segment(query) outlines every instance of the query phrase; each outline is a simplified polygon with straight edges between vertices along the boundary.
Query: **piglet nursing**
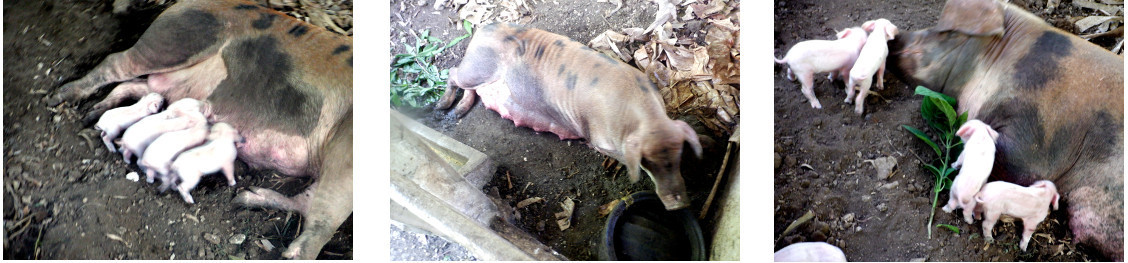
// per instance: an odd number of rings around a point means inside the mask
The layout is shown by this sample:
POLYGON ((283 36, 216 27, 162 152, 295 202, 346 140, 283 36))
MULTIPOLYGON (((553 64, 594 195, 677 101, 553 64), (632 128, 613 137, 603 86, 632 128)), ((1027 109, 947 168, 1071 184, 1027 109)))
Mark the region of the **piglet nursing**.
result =
POLYGON ((949 201, 942 209, 946 212, 951 212, 955 209, 962 207, 965 220, 969 224, 973 223, 973 216, 976 204, 974 197, 986 181, 990 174, 994 163, 996 149, 995 144, 998 134, 993 128, 978 120, 969 120, 956 132, 964 142, 964 149, 952 167, 964 166, 952 183, 949 201))
POLYGON ((163 98, 157 93, 149 93, 141 98, 138 102, 130 106, 117 108, 106 111, 95 125, 95 129, 101 131, 102 140, 111 152, 118 151, 112 141, 118 137, 127 128, 145 117, 158 112, 163 104, 163 98))
POLYGON ((830 72, 832 77, 837 74, 839 76, 848 76, 860 52, 867 40, 865 31, 861 28, 846 28, 837 34, 838 40, 831 41, 825 40, 809 40, 795 44, 782 59, 775 59, 776 63, 788 65, 788 77, 796 76, 801 84, 801 90, 813 108, 821 109, 822 105, 814 94, 813 87, 814 74, 830 72))
POLYGON ((1047 207, 1050 206, 1057 211, 1059 196, 1056 187, 1051 181, 1043 180, 1036 182, 1029 187, 1025 187, 1002 181, 997 181, 986 184, 979 193, 975 195, 975 201, 980 204, 976 209, 982 211, 984 217, 983 224, 983 230, 985 238, 988 242, 993 242, 992 230, 994 225, 1001 215, 1005 215, 1022 219, 1024 229, 1020 248, 1025 251, 1032 235, 1038 226, 1048 215, 1047 207))
POLYGON ((171 174, 165 181, 171 181, 179 178, 177 189, 186 202, 194 203, 193 197, 189 193, 199 182, 203 175, 222 171, 228 182, 229 187, 236 185, 234 174, 234 162, 237 156, 237 150, 235 143, 244 141, 235 129, 226 123, 218 123, 212 126, 207 137, 208 143, 181 153, 170 166, 171 174))
POLYGON ((186 119, 189 123, 186 129, 167 132, 161 135, 157 138, 145 149, 144 153, 139 161, 139 166, 145 169, 147 181, 152 183, 154 176, 160 175, 164 178, 161 189, 164 190, 169 188, 173 184, 166 176, 169 171, 169 166, 176 156, 187 149, 194 147, 203 143, 208 134, 207 119, 199 112, 189 112, 184 116, 179 118, 186 119))
POLYGON ((128 128, 122 136, 121 143, 122 148, 121 150, 123 158, 127 163, 131 163, 131 157, 135 154, 140 157, 148 146, 160 135, 172 131, 186 129, 192 124, 188 119, 176 118, 184 115, 190 112, 200 112, 201 108, 200 102, 194 99, 183 99, 170 104, 168 108, 163 112, 147 116, 138 121, 128 128))

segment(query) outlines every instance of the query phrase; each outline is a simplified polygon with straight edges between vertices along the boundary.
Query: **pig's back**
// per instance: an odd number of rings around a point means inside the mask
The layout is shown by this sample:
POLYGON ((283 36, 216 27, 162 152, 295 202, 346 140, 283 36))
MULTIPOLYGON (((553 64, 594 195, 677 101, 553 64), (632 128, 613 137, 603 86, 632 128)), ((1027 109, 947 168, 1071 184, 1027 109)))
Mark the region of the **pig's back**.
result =
POLYGON ((496 111, 519 126, 526 126, 538 131, 550 131, 565 139, 585 138, 588 134, 590 115, 608 112, 607 108, 622 107, 641 109, 651 114, 655 113, 664 114, 662 98, 656 85, 637 69, 566 37, 537 29, 503 24, 493 24, 482 28, 473 38, 459 67, 452 77, 458 85, 471 88, 475 87, 485 106, 496 111))

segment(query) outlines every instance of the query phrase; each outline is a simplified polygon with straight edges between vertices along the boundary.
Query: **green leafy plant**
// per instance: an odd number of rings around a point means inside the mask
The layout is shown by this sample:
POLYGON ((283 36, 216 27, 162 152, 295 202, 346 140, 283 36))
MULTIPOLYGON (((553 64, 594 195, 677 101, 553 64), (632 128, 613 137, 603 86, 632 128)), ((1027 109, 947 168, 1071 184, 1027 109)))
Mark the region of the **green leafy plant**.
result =
MULTIPOLYGON (((924 96, 921 107, 921 115, 936 137, 936 142, 926 132, 907 125, 902 126, 933 149, 937 157, 934 162, 922 162, 924 167, 935 175, 934 182, 932 205, 928 225, 931 226, 934 218, 939 195, 943 191, 950 188, 952 181, 951 176, 956 169, 950 167, 951 162, 959 155, 963 147, 963 143, 955 134, 958 129, 967 119, 967 113, 957 114, 953 105, 956 105, 956 100, 946 95, 933 91, 919 85, 915 90, 915 94, 924 96)), ((928 237, 931 238, 932 227, 928 227, 928 237)))
POLYGON ((955 226, 947 224, 937 224, 936 227, 939 228, 943 228, 953 232, 958 235, 960 232, 959 228, 955 226))
POLYGON ((442 40, 430 35, 428 30, 422 30, 417 37, 414 46, 404 43, 407 53, 393 55, 390 75, 391 85, 391 104, 395 107, 409 106, 417 108, 437 101, 442 94, 448 79, 448 69, 440 69, 434 64, 434 57, 472 34, 472 24, 468 21, 463 21, 463 28, 467 33, 452 40, 444 45, 442 40))

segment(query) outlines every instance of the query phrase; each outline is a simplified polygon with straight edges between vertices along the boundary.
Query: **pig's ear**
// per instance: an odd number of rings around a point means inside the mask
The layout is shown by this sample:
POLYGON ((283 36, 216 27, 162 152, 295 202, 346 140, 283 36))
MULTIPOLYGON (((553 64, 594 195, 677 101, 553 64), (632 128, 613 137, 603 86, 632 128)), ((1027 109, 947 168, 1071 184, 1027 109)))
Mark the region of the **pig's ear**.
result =
POLYGON ((1053 196, 1052 203, 1052 207, 1055 212, 1058 208, 1059 199, 1060 195, 1058 193, 1054 193, 1053 196))
POLYGON ((625 143, 623 156, 620 162, 627 167, 628 174, 631 182, 635 183, 640 179, 639 170, 641 159, 641 144, 637 139, 629 138, 625 143))
POLYGON ((685 141, 689 143, 691 148, 694 152, 695 156, 699 159, 703 157, 702 147, 699 141, 698 135, 688 124, 683 121, 679 120, 675 120, 675 125, 677 125, 685 137, 685 141))
POLYGON ((997 140, 999 135, 998 132, 989 126, 987 126, 987 131, 992 140, 997 140))
POLYGON ((890 23, 886 23, 885 32, 886 30, 887 41, 889 40, 893 40, 898 31, 897 27, 893 25, 890 23))
POLYGON ((873 20, 863 23, 862 27, 865 31, 869 32, 873 31, 875 22, 877 20, 873 20))
POLYGON ((956 135, 962 138, 965 138, 965 140, 974 133, 975 129, 973 129, 971 125, 966 125, 961 126, 956 133, 956 135))
POLYGON ((949 0, 945 5, 939 20, 933 30, 944 31, 955 31, 966 34, 976 36, 1000 35, 1004 32, 1003 23, 1003 10, 1000 3, 990 0, 949 0))

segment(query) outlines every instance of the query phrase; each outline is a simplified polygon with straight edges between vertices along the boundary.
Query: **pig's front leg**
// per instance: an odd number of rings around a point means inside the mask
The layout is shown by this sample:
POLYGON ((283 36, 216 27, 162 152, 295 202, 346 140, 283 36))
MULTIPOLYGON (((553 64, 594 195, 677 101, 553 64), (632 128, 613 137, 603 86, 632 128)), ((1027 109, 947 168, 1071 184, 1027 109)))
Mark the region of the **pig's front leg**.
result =
POLYGON ((107 96, 105 99, 94 105, 83 119, 83 122, 87 125, 98 120, 104 112, 119 105, 124 101, 131 99, 137 99, 142 97, 147 94, 151 93, 151 89, 147 83, 142 81, 130 81, 118 84, 107 96))

